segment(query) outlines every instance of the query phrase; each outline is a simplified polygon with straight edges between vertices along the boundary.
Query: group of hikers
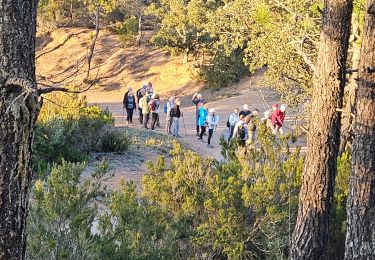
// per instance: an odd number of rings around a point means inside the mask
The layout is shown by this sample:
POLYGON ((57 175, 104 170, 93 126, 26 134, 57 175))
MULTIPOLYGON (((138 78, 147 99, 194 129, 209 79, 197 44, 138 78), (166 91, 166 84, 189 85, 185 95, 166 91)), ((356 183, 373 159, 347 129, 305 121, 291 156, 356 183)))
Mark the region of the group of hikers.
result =
MULTIPOLYGON (((126 120, 128 124, 133 124, 133 118, 134 110, 139 109, 139 122, 145 129, 149 129, 148 123, 151 121, 150 129, 155 132, 155 127, 160 127, 160 115, 162 107, 166 118, 165 131, 167 134, 177 138, 182 138, 179 134, 180 122, 179 122, 183 115, 180 109, 181 104, 181 100, 173 96, 168 99, 166 103, 162 106, 159 95, 155 93, 151 82, 147 83, 144 82, 141 88, 134 93, 131 87, 125 94, 123 104, 127 114, 126 120)), ((229 117, 227 121, 228 133, 228 141, 235 138, 241 146, 245 146, 254 142, 256 137, 256 122, 260 113, 258 109, 250 110, 249 105, 245 104, 242 110, 235 108, 233 113, 229 117)), ((219 115, 217 115, 215 107, 209 107, 206 101, 200 93, 195 93, 192 98, 192 101, 195 106, 195 115, 196 135, 199 141, 205 142, 204 136, 207 136, 207 147, 213 148, 212 141, 213 135, 219 124, 219 115)), ((278 104, 272 104, 272 110, 264 112, 264 117, 260 119, 274 135, 278 134, 283 135, 283 126, 285 117, 285 113, 287 106, 283 103, 279 108, 278 104)))
MULTIPOLYGON (((160 122, 161 105, 160 96, 154 92, 153 86, 151 82, 147 83, 144 82, 141 88, 134 93, 131 87, 125 94, 123 101, 124 110, 126 110, 127 114, 126 120, 128 125, 133 123, 133 118, 134 110, 138 109, 139 113, 139 121, 142 126, 146 129, 152 128, 150 129, 154 132, 156 127, 161 127, 160 122), (150 118, 151 120, 150 128, 149 126, 150 118)), ((169 134, 173 135, 174 137, 181 138, 179 134, 179 120, 182 116, 180 109, 181 100, 172 96, 166 103, 163 108, 163 112, 166 114, 166 122, 165 131, 169 134)))

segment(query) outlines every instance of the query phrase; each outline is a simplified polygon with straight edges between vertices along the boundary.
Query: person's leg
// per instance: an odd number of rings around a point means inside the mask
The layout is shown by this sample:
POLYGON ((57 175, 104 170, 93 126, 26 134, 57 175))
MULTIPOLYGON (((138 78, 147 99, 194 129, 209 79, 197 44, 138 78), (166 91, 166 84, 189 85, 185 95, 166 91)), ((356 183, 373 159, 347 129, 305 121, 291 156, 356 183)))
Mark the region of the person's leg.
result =
POLYGON ((199 136, 200 129, 199 122, 199 114, 200 113, 196 112, 196 126, 197 136, 199 136))
POLYGON ((151 129, 154 130, 155 129, 156 121, 157 117, 156 119, 156 113, 151 113, 151 129))
POLYGON ((176 129, 175 136, 178 137, 179 137, 179 118, 176 118, 176 129))
POLYGON ((127 116, 126 121, 129 122, 130 118, 130 109, 126 108, 127 116))
POLYGON ((172 134, 173 136, 177 136, 178 132, 177 131, 178 125, 177 127, 178 122, 178 118, 174 117, 173 116, 172 127, 172 134))
POLYGON ((205 126, 201 126, 201 132, 199 136, 200 139, 202 139, 204 134, 205 134, 206 130, 206 127, 205 126))
POLYGON ((138 109, 139 113, 139 121, 142 126, 143 124, 143 116, 142 109, 138 109))
POLYGON ((234 128, 235 126, 234 125, 230 125, 229 131, 229 135, 228 140, 229 142, 231 140, 233 136, 234 128))
POLYGON ((157 127, 160 127, 160 120, 159 115, 160 114, 156 113, 156 117, 157 127))
POLYGON ((208 145, 212 144, 211 143, 211 141, 213 134, 213 129, 209 129, 208 132, 208 145))
POLYGON ((146 128, 148 128, 148 123, 150 115, 149 112, 148 114, 144 114, 143 117, 143 121, 145 129, 146 128))
POLYGON ((281 127, 280 126, 279 131, 280 136, 283 136, 283 128, 281 127))
POLYGON ((130 112, 130 119, 129 117, 130 123, 133 123, 133 117, 134 109, 131 109, 130 112))

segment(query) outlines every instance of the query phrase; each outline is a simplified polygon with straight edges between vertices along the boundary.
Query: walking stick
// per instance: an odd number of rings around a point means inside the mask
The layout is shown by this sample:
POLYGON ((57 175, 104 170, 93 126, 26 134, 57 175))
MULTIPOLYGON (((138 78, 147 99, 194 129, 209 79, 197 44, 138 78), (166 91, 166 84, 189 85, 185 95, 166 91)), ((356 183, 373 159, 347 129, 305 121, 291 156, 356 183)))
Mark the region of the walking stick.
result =
POLYGON ((186 139, 188 137, 187 134, 185 123, 183 115, 182 118, 184 127, 186 139))

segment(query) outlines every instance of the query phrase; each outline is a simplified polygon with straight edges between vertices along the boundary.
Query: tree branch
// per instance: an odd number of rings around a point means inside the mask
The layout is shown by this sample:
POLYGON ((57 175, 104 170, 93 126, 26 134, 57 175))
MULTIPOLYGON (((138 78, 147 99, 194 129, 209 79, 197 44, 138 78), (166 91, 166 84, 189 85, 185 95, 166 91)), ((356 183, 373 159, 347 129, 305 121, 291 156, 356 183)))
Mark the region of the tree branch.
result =
POLYGON ((43 83, 37 83, 40 85, 46 87, 44 88, 38 89, 38 95, 48 94, 49 93, 56 92, 60 92, 76 94, 80 94, 86 92, 92 88, 97 82, 97 80, 99 73, 100 67, 99 67, 95 78, 91 83, 86 89, 77 91, 71 90, 67 88, 63 87, 59 87, 53 86, 43 83))

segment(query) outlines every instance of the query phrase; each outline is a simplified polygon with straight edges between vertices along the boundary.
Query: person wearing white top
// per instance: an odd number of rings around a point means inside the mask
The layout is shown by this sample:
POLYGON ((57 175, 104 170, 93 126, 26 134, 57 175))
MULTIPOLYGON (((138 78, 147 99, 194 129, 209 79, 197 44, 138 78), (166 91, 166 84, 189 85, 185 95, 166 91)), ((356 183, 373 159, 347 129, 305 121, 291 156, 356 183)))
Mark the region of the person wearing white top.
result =
POLYGON ((208 145, 206 145, 210 148, 214 148, 213 147, 211 144, 212 136, 213 136, 213 132, 216 131, 219 121, 219 116, 216 115, 216 110, 213 108, 212 107, 209 111, 209 115, 207 116, 208 132, 208 145))
POLYGON ((229 133, 228 142, 230 141, 233 136, 233 133, 236 123, 240 120, 239 115, 239 110, 237 107, 232 114, 230 116, 228 122, 229 120, 229 133))
POLYGON ((246 142, 248 138, 248 130, 247 125, 245 121, 245 116, 243 115, 240 116, 240 121, 237 122, 234 129, 233 136, 237 138, 241 146, 245 146, 246 142), (239 129, 240 129, 241 126, 243 132, 243 136, 240 135, 242 135, 239 129))
POLYGON ((167 107, 166 112, 166 125, 165 130, 167 134, 171 134, 172 119, 170 115, 172 110, 174 106, 175 97, 173 96, 171 97, 170 98, 168 102, 167 100, 166 107, 167 107))

